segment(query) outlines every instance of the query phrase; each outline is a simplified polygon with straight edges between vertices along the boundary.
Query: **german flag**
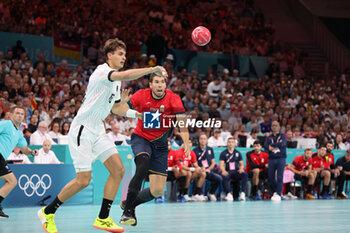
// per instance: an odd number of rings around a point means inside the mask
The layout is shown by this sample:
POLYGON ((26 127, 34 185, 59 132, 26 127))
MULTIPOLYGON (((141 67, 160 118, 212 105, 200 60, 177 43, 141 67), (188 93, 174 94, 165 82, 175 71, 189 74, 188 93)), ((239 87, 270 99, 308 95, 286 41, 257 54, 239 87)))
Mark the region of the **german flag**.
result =
POLYGON ((34 97, 32 97, 31 102, 31 109, 33 110, 37 109, 37 103, 34 97))
POLYGON ((77 43, 68 41, 62 40, 56 36, 53 37, 54 43, 54 54, 61 57, 69 58, 75 60, 80 60, 81 58, 81 43, 77 43))

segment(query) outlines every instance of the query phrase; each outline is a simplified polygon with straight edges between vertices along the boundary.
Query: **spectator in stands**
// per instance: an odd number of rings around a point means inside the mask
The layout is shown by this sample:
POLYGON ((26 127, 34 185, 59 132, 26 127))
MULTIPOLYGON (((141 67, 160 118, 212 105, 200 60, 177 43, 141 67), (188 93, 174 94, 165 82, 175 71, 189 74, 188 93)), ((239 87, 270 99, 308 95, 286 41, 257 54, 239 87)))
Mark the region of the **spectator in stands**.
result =
POLYGON ((293 138, 293 132, 290 130, 289 129, 286 133, 287 144, 287 148, 296 148, 297 146, 297 141, 294 141, 293 138))
POLYGON ((207 88, 207 92, 208 92, 210 97, 213 98, 217 99, 219 96, 220 91, 221 93, 221 80, 219 78, 215 78, 214 81, 210 82, 207 88))
POLYGON ((60 132, 63 136, 68 134, 70 127, 70 122, 67 122, 67 121, 63 123, 61 127, 61 131, 60 132))
POLYGON ((28 125, 28 130, 32 133, 33 133, 37 130, 39 121, 38 115, 34 114, 30 117, 30 123, 28 125))
POLYGON ((50 150, 52 145, 50 140, 46 139, 43 143, 43 147, 39 150, 39 155, 34 157, 34 163, 39 164, 59 164, 63 163, 58 160, 54 152, 50 150))
POLYGON ((280 125, 278 121, 273 121, 271 125, 272 130, 272 134, 266 138, 264 145, 264 150, 269 153, 268 172, 268 176, 269 182, 274 193, 270 200, 274 201, 281 201, 282 190, 283 186, 283 174, 286 162, 286 143, 287 145, 286 136, 280 132, 280 125), (276 170, 277 172, 277 180, 276 177, 276 170))
MULTIPOLYGON (((192 172, 191 173, 191 179, 198 179, 197 182, 196 187, 192 195, 192 201, 206 201, 202 191, 202 188, 204 184, 206 176, 206 171, 202 168, 198 166, 196 155, 192 149, 190 155, 186 155, 184 151, 184 150, 183 146, 182 148, 178 149, 176 153, 178 153, 181 162, 181 166, 183 170, 192 172)), ((190 144, 192 148, 192 143, 190 140, 190 144)))
POLYGON ((108 133, 109 138, 117 145, 128 145, 126 141, 126 136, 120 133, 120 126, 118 124, 114 124, 112 127, 112 131, 108 133))
POLYGON ((244 170, 244 165, 241 153, 235 149, 235 140, 233 137, 229 137, 227 143, 227 149, 223 151, 220 155, 220 159, 219 164, 222 176, 223 176, 223 187, 226 194, 225 201, 233 201, 233 199, 238 200, 245 201, 245 195, 246 187, 248 179, 248 174, 244 170), (230 184, 231 180, 233 183, 233 195, 232 197, 230 184))
POLYGON ((60 121, 52 121, 49 127, 50 129, 49 133, 48 133, 50 137, 51 137, 54 142, 58 143, 58 140, 60 136, 61 136, 63 135, 59 132, 60 130, 60 121))
POLYGON ((195 147, 193 150, 196 155, 198 164, 206 173, 206 180, 210 181, 211 183, 208 197, 210 201, 214 201, 213 202, 217 201, 216 194, 217 188, 221 185, 222 181, 222 177, 219 174, 215 173, 214 168, 216 165, 215 161, 215 157, 213 148, 210 147, 206 144, 208 144, 208 140, 206 134, 202 134, 199 138, 199 146, 195 147))
MULTIPOLYGON (((323 181, 323 189, 320 198, 323 199, 333 199, 333 198, 329 193, 329 186, 331 178, 331 173, 329 169, 329 165, 327 162, 325 165, 325 161, 326 162, 324 157, 326 156, 327 150, 325 145, 321 145, 318 151, 312 155, 312 165, 313 169, 317 172, 317 177, 324 180, 323 181)), ((319 180, 317 184, 318 185, 320 185, 320 180, 319 180)))
POLYGON ((346 180, 350 180, 350 149, 348 149, 345 154, 345 156, 341 157, 337 160, 336 165, 337 169, 340 171, 340 175, 337 178, 337 184, 338 186, 336 198, 339 199, 348 199, 348 196, 343 192, 344 182, 346 180))
POLYGON ((268 113, 265 113, 264 118, 263 116, 264 121, 260 124, 261 134, 262 132, 265 136, 269 136, 272 130, 271 128, 271 124, 270 117, 268 113))
POLYGON ((214 131, 214 135, 209 138, 208 141, 208 146, 213 147, 221 147, 225 146, 225 143, 222 137, 221 136, 221 130, 219 129, 215 129, 214 131))
POLYGON ((28 159, 27 155, 23 154, 20 149, 20 148, 16 146, 13 151, 9 156, 7 159, 7 161, 8 161, 12 160, 14 164, 31 164, 32 162, 28 159))
POLYGON ((263 182, 267 179, 268 175, 267 169, 268 165, 268 153, 261 151, 262 147, 262 142, 258 141, 260 140, 255 140, 253 144, 254 150, 250 151, 246 153, 246 172, 248 172, 248 177, 251 178, 252 182, 252 186, 250 196, 252 200, 260 200, 262 199, 260 195, 258 195, 258 187, 260 179, 263 182))
POLYGON ((46 123, 47 122, 40 122, 38 126, 38 128, 30 137, 30 145, 43 145, 43 143, 46 139, 47 140, 51 141, 52 144, 56 144, 52 139, 48 133, 47 134, 48 126, 46 123))
POLYGON ((228 138, 231 137, 232 137, 232 136, 229 130, 228 129, 228 122, 225 120, 221 121, 222 123, 221 129, 221 133, 220 135, 225 143, 226 143, 228 138))
POLYGON ((343 143, 343 138, 341 134, 339 134, 336 136, 335 145, 335 149, 344 150, 348 149, 346 148, 348 147, 344 144, 346 143, 343 143))
POLYGON ((179 153, 172 149, 171 142, 172 141, 168 140, 168 147, 169 151, 168 158, 168 178, 172 179, 173 178, 178 180, 179 184, 179 190, 178 201, 183 202, 187 202, 189 199, 188 192, 189 186, 191 181, 192 173, 191 171, 187 171, 184 169, 182 169, 182 166, 180 160, 179 153))
POLYGON ((258 140, 258 133, 257 129, 253 129, 252 128, 251 133, 247 138, 246 143, 246 147, 249 148, 253 147, 254 143, 258 140))
POLYGON ((312 170, 312 149, 308 148, 304 150, 304 154, 302 155, 296 156, 293 161, 288 167, 288 169, 292 171, 296 180, 301 180, 302 184, 303 185, 307 183, 307 189, 305 197, 306 199, 310 199, 312 200, 316 198, 312 193, 317 174, 316 170, 312 170))

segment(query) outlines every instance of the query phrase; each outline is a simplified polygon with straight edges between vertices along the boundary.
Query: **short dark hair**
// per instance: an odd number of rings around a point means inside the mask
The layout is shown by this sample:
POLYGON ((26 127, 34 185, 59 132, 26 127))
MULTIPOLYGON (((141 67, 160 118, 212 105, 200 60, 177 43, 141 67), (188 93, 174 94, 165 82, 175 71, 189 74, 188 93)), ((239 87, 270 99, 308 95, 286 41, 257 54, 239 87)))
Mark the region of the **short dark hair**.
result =
POLYGON ((106 55, 110 52, 115 52, 117 48, 121 48, 125 50, 126 50, 126 46, 124 42, 121 40, 117 38, 113 38, 115 39, 110 39, 106 41, 104 47, 105 55, 108 56, 106 55))
POLYGON ((254 145, 261 145, 262 147, 262 142, 259 140, 255 140, 253 144, 254 145))
POLYGON ((11 106, 10 112, 13 113, 17 108, 18 110, 18 108, 23 110, 25 113, 26 109, 22 106, 16 105, 12 107, 11 106))
POLYGON ((166 77, 162 76, 159 76, 154 73, 153 72, 150 76, 150 77, 149 81, 152 82, 153 82, 154 77, 158 76, 159 77, 163 77, 165 80, 166 82, 166 77))

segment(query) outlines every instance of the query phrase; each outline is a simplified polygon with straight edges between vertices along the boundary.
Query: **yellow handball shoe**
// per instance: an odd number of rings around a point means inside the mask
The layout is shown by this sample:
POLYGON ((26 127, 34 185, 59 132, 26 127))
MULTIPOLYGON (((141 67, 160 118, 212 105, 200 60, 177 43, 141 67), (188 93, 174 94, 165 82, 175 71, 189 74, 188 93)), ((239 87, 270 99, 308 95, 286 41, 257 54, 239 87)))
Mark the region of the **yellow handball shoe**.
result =
POLYGON ((124 232, 125 229, 124 228, 117 225, 116 225, 114 221, 109 217, 105 219, 101 219, 98 217, 97 217, 93 225, 93 227, 98 228, 96 229, 104 230, 109 232, 120 233, 124 232))
POLYGON ((55 222, 54 218, 55 214, 45 214, 44 209, 45 211, 45 207, 44 207, 38 211, 37 214, 42 224, 43 229, 48 233, 58 233, 55 222))

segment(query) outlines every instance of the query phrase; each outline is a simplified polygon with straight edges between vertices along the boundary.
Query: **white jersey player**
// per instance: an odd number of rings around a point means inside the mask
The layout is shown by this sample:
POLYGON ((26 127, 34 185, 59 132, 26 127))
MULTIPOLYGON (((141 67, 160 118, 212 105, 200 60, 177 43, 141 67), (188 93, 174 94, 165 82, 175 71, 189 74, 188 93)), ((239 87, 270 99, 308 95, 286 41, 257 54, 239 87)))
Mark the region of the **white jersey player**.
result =
POLYGON ((134 110, 130 109, 127 103, 130 97, 129 91, 121 90, 121 81, 128 81, 137 79, 145 75, 153 73, 163 76, 167 76, 165 69, 159 66, 150 68, 133 69, 125 71, 117 71, 123 67, 126 59, 126 45, 118 38, 107 40, 104 47, 107 60, 105 64, 99 65, 91 75, 83 103, 72 123, 68 136, 70 152, 77 175, 74 179, 65 186, 52 203, 38 211, 38 215, 42 223, 43 229, 47 232, 52 233, 57 231, 54 219, 55 212, 59 206, 80 191, 89 185, 91 177, 91 171, 92 163, 98 159, 104 164, 110 173, 105 185, 102 205, 100 212, 93 225, 96 228, 112 232, 123 232, 124 228, 117 226, 109 216, 109 212, 113 201, 117 193, 120 182, 124 174, 124 168, 115 145, 105 132, 104 126, 103 122, 111 111, 116 114, 133 118, 142 118, 142 114, 134 110))

